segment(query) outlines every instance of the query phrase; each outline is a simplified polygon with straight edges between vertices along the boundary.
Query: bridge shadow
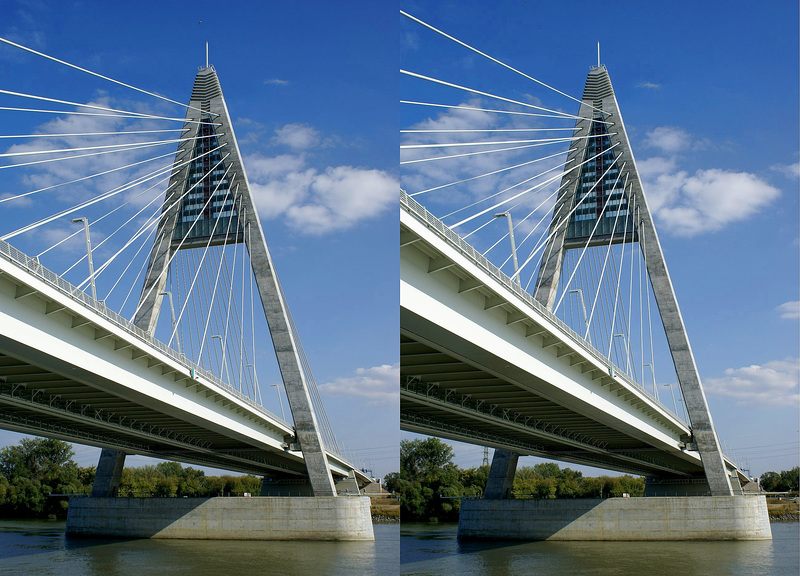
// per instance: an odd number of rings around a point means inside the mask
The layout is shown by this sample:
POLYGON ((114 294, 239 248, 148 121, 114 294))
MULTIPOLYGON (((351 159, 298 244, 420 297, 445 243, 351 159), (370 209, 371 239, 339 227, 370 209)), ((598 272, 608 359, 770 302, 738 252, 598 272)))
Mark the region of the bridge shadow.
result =
POLYGON ((68 514, 66 529, 67 540, 76 547, 89 546, 110 540, 122 540, 134 538, 150 538, 172 527, 187 524, 192 525, 205 520, 195 513, 213 498, 89 498, 71 498, 68 514))
POLYGON ((373 541, 369 499, 364 497, 293 497, 130 498, 122 497, 103 498, 95 497, 73 499, 70 503, 66 528, 69 537, 109 538, 141 538, 223 540, 300 540, 373 541))
POLYGON ((478 554, 489 551, 520 545, 520 541, 506 540, 464 540, 457 537, 457 523, 449 522, 428 523, 424 522, 402 522, 401 527, 400 550, 400 564, 410 564, 427 563, 433 559, 441 560, 467 554, 478 554))
POLYGON ((514 543, 523 540, 546 540, 563 530, 580 531, 586 534, 597 533, 598 527, 608 519, 609 513, 615 516, 616 512, 604 510, 611 501, 624 499, 588 498, 560 499, 532 499, 471 500, 462 503, 458 537, 464 546, 476 545, 478 550, 487 541, 514 543))

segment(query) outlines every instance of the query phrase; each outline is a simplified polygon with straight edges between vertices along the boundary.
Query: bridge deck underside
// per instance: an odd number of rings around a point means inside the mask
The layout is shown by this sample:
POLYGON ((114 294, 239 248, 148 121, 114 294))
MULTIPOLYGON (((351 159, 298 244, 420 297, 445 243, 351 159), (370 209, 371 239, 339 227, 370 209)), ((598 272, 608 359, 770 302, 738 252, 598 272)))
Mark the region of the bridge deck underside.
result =
POLYGON ((0 353, 0 426, 25 433, 55 437, 84 444, 119 449, 128 452, 249 473, 300 476, 305 475, 305 468, 299 458, 248 446, 238 440, 109 393, 60 373, 32 364, 12 355, 0 353))
MULTIPOLYGON (((137 454, 277 478, 305 479, 309 476, 292 425, 265 410, 243 394, 127 322, 122 318, 23 254, 0 241, 0 428, 137 454)), ((335 453, 326 450, 327 462, 334 477, 349 476, 353 471, 360 484, 370 479, 335 453)))
POLYGON ((445 437, 454 440, 512 450, 524 455, 532 455, 631 473, 652 476, 677 475, 697 475, 702 472, 698 465, 668 454, 633 437, 569 409, 506 380, 418 338, 413 334, 401 330, 401 426, 404 430, 445 437))

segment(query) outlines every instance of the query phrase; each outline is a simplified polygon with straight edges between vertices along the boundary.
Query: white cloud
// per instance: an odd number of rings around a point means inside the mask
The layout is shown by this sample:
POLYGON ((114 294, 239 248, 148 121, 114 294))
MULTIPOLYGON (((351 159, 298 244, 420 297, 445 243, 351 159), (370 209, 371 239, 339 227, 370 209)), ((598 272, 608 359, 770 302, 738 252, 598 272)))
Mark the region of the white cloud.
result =
POLYGON ((285 215, 289 208, 308 196, 308 190, 317 172, 311 168, 306 168, 301 170, 288 172, 271 178, 260 183, 255 179, 250 179, 250 186, 260 217, 266 220, 285 215))
POLYGON ((676 169, 676 158, 672 157, 667 158, 663 157, 653 157, 646 159, 637 161, 637 168, 641 177, 647 181, 658 177, 665 174, 673 173, 676 169))
MULTIPOLYGON (((518 213, 528 215, 538 206, 540 213, 530 221, 535 222, 543 211, 549 211, 555 200, 545 200, 558 186, 562 163, 566 160, 566 147, 563 142, 554 144, 526 143, 498 145, 449 147, 401 150, 401 161, 425 158, 462 155, 441 161, 430 161, 403 165, 402 187, 411 194, 435 188, 436 190, 418 198, 439 216, 496 194, 494 202, 511 197, 524 190, 535 188, 513 203, 521 205, 518 213), (521 148, 497 153, 471 153, 510 148, 516 146, 521 148), (536 186, 555 175, 555 180, 540 188, 536 186), (531 145, 541 146, 532 154, 531 145), (527 163, 537 158, 535 163, 527 163)), ((413 130, 462 131, 466 132, 429 132, 404 134, 402 144, 449 144, 517 140, 556 139, 572 136, 568 131, 545 130, 547 126, 528 117, 491 113, 467 108, 502 109, 496 102, 488 103, 479 98, 471 98, 462 102, 459 107, 438 112, 408 128, 413 130), (543 131, 507 132, 501 131, 532 128, 543 131)), ((533 97, 526 95, 525 100, 538 103, 533 97)), ((469 212, 459 214, 466 216, 469 212)))
POLYGON ((651 209, 659 221, 660 226, 682 236, 692 236, 705 232, 714 232, 733 222, 743 220, 754 214, 779 197, 780 191, 752 174, 744 172, 734 172, 718 169, 700 170, 690 176, 685 170, 675 173, 663 172, 658 174, 647 183, 646 189, 651 209))
POLYGON ((290 227, 308 234, 323 234, 331 231, 346 229, 361 221, 378 215, 396 203, 398 188, 397 180, 387 173, 379 170, 347 166, 328 167, 323 171, 310 167, 306 154, 285 154, 273 157, 254 155, 245 159, 252 191, 261 219, 284 218, 290 227))
POLYGON ((665 126, 663 127, 658 127, 647 133, 645 141, 646 146, 659 149, 665 152, 672 153, 686 150, 690 146, 691 140, 689 134, 680 128, 665 126))
POLYGON ((353 376, 338 378, 332 382, 321 385, 320 389, 323 394, 329 396, 350 396, 361 397, 376 401, 397 402, 399 398, 399 381, 400 375, 399 364, 384 365, 368 368, 358 368, 353 376))
POLYGON ((657 83, 647 82, 640 82, 637 86, 637 87, 642 88, 654 89, 658 89, 662 86, 661 85, 657 83))
POLYGON ((295 124, 287 124, 275 130, 276 136, 272 139, 272 143, 278 145, 284 145, 296 150, 306 150, 318 144, 319 140, 319 132, 309 125, 293 123, 295 124))
POLYGON ((781 319, 789 319, 791 320, 800 319, 800 301, 789 301, 779 305, 776 309, 781 315, 781 319))
POLYGON ((792 164, 776 164, 770 167, 771 170, 778 172, 782 174, 786 177, 792 179, 796 179, 800 178, 800 162, 796 162, 792 164))
POLYGON ((705 390, 711 394, 738 399, 741 405, 755 405, 784 407, 800 405, 800 395, 798 391, 798 381, 800 377, 800 364, 796 358, 790 358, 783 360, 771 361, 761 366, 755 365, 734 369, 726 369, 722 378, 705 379, 704 384, 705 390))
MULTIPOLYGON (((74 155, 74 160, 41 163, 21 178, 26 192, 50 187, 54 190, 30 196, 29 200, 38 201, 75 203, 97 193, 106 192, 162 168, 168 168, 172 160, 169 156, 153 162, 145 162, 135 166, 130 165, 153 157, 173 153, 176 147, 174 140, 180 137, 179 130, 172 134, 134 133, 163 127, 159 122, 144 119, 73 115, 55 118, 33 129, 44 136, 10 146, 5 152, 13 153, 93 147, 123 146, 159 141, 171 141, 166 144, 144 148, 114 150, 108 149, 85 150, 72 154, 25 155, 14 157, 16 163, 53 159, 74 155), (54 186, 82 178, 81 182, 71 186, 67 195, 54 186), (90 178, 85 177, 102 172, 106 174, 90 178)), ((137 102, 117 101, 101 95, 88 104, 151 113, 137 102)), ((150 187, 161 178, 156 177, 145 184, 150 187)), ((96 109, 79 109, 78 110, 96 114, 96 109)), ((15 201, 5 204, 9 207, 20 206, 15 201)), ((126 199, 137 191, 125 194, 126 199)))
POLYGON ((371 170, 346 166, 328 167, 325 172, 316 174, 309 186, 309 195, 306 202, 293 205, 287 211, 290 222, 297 228, 313 234, 319 234, 338 229, 348 228, 358 221, 375 216, 382 212, 396 202, 398 183, 393 177, 379 170, 371 170))
POLYGON ((701 233, 718 231, 731 223, 743 220, 755 214, 780 196, 780 191, 754 174, 720 169, 697 170, 693 175, 679 168, 683 154, 710 146, 709 142, 695 138, 680 127, 659 126, 646 134, 645 145, 668 153, 663 156, 656 156, 636 162, 645 186, 649 207, 658 220, 659 227, 682 236, 693 236, 701 233))
POLYGON ((264 81, 265 84, 284 86, 289 84, 289 82, 290 81, 277 78, 272 78, 264 81))

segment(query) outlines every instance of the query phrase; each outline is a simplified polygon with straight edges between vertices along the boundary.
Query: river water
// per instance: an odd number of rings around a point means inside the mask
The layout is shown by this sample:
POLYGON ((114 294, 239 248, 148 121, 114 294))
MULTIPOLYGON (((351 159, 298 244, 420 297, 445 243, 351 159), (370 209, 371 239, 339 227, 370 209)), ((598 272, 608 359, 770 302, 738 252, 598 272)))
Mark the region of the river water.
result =
POLYGON ((796 576, 800 573, 798 548, 800 523, 772 523, 773 540, 748 542, 459 542, 456 538, 457 524, 375 524, 375 542, 298 542, 65 539, 63 521, 0 520, 0 575, 29 576, 145 576, 153 574, 168 576, 330 575, 365 576, 398 574, 398 564, 402 575, 509 576, 517 575, 598 576, 718 576, 796 576))
POLYGON ((279 542, 245 541, 67 539, 64 535, 65 523, 56 521, 15 520, 0 520, 0 575, 29 576, 51 575, 56 576, 215 576, 284 575, 291 576, 324 575, 370 576, 380 574, 396 574, 399 563, 399 524, 378 524, 374 526, 375 542, 279 542))
POLYGON ((693 576, 799 576, 799 553, 800 523, 772 523, 773 541, 681 542, 460 542, 456 539, 457 525, 404 523, 401 529, 401 574, 407 576, 418 575, 493 576, 534 575, 561 576, 693 576))

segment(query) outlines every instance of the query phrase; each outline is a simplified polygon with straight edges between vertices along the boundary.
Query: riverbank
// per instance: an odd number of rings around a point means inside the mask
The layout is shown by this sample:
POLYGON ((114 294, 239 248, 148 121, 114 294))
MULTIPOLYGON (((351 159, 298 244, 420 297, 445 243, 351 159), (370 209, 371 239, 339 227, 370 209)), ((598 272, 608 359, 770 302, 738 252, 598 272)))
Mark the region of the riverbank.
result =
POLYGON ((400 522, 400 504, 398 498, 389 496, 391 497, 373 497, 371 500, 371 514, 373 524, 392 524, 400 522))
POLYGON ((796 522, 800 521, 800 504, 797 499, 787 500, 775 498, 767 498, 767 505, 770 522, 796 522))

